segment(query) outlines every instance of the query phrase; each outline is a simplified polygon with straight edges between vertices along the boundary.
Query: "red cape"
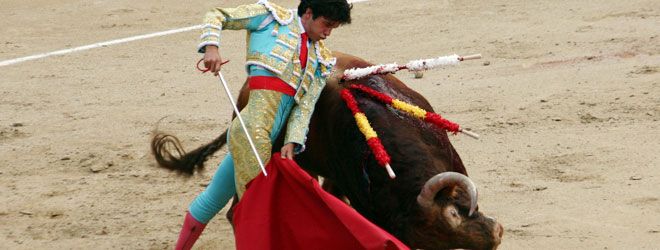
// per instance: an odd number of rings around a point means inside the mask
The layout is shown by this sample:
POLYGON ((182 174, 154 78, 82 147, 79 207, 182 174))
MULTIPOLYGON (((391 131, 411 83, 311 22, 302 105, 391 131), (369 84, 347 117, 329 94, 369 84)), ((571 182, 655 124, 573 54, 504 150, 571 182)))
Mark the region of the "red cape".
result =
POLYGON ((321 189, 317 181, 300 168, 293 160, 281 159, 280 154, 275 153, 266 167, 268 177, 261 174, 249 183, 249 187, 235 208, 234 217, 236 244, 237 249, 246 250, 256 249, 261 250, 272 249, 276 250, 293 249, 410 249, 396 238, 366 219, 346 204, 330 194, 321 189))

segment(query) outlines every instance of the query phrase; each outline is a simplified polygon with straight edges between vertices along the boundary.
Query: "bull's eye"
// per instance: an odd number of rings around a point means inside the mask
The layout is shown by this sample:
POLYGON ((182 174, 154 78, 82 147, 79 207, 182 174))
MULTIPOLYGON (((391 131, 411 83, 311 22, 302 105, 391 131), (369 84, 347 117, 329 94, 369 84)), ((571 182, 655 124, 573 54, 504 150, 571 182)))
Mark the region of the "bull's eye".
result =
POLYGON ((453 206, 448 206, 444 211, 444 216, 451 227, 455 228, 457 227, 462 223, 462 219, 458 212, 457 208, 453 206))

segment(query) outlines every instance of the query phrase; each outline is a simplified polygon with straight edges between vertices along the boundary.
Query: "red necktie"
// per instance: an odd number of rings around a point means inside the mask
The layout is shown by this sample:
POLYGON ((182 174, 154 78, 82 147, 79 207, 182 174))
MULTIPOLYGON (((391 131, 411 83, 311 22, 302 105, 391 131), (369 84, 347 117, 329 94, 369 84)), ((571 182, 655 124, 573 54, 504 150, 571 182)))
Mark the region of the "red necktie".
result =
POLYGON ((301 34, 301 46, 300 57, 301 67, 303 70, 306 66, 307 59, 308 53, 308 49, 307 45, 308 37, 306 33, 306 32, 301 34))

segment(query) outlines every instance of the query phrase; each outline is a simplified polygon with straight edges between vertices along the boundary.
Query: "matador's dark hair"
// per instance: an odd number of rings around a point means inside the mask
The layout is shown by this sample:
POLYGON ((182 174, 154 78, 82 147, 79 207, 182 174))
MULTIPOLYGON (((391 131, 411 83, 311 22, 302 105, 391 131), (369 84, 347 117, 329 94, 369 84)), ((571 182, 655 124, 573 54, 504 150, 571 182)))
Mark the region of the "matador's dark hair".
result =
POLYGON ((313 15, 313 19, 322 16, 332 21, 337 22, 341 24, 351 24, 351 19, 350 12, 353 6, 353 5, 348 3, 347 0, 301 0, 301 1, 298 7, 298 15, 302 16, 309 7, 312 11, 313 15))

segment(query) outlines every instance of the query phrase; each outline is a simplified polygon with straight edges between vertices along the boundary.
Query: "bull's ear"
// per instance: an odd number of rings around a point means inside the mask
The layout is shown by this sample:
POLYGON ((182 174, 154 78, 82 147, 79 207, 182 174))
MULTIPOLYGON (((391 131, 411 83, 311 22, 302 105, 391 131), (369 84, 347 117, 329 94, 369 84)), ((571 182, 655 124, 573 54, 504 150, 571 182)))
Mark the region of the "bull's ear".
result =
POLYGON ((448 205, 455 209, 452 205, 452 200, 457 199, 458 195, 457 185, 451 185, 439 190, 434 198, 433 206, 429 207, 425 210, 427 218, 426 221, 431 224, 435 223, 439 220, 444 221, 448 221, 445 212, 447 213, 448 205))
POLYGON ((456 199, 458 196, 457 187, 456 185, 452 185, 447 187, 442 190, 441 189, 440 195, 442 195, 442 197, 446 197, 447 199, 451 198, 456 199))

